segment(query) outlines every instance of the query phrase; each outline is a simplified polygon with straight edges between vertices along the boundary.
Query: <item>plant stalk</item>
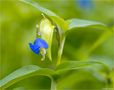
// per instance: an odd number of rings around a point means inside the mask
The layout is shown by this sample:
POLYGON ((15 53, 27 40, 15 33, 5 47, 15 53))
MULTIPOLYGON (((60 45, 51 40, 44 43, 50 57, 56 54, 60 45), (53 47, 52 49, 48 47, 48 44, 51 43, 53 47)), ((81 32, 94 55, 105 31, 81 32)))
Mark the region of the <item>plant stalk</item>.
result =
POLYGON ((57 90, 56 85, 56 83, 52 77, 51 79, 51 90, 57 90))
POLYGON ((65 41, 66 37, 64 34, 63 37, 61 39, 60 45, 58 51, 57 62, 57 66, 60 64, 63 51, 65 41))

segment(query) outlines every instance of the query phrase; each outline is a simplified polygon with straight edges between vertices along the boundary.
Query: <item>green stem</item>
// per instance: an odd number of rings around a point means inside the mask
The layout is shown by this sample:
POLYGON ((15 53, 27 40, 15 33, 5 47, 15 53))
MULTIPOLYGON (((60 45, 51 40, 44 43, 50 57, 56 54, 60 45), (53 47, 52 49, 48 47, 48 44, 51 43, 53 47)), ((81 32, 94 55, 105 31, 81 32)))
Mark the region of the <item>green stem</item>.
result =
POLYGON ((56 83, 52 77, 51 79, 51 90, 57 90, 56 87, 56 83))
POLYGON ((57 66, 60 64, 63 51, 65 41, 66 37, 64 34, 63 37, 61 39, 60 45, 58 51, 57 62, 57 66))

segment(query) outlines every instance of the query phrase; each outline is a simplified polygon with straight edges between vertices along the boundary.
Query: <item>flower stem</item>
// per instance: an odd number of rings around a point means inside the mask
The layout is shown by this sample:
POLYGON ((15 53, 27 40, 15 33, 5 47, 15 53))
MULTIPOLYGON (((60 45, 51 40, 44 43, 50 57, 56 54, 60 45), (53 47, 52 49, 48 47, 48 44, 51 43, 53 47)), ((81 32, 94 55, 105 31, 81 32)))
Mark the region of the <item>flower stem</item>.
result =
POLYGON ((60 64, 63 51, 65 41, 66 37, 64 34, 61 39, 60 45, 58 51, 57 62, 57 66, 60 64))
POLYGON ((57 90, 56 85, 56 83, 52 77, 51 82, 51 90, 57 90))

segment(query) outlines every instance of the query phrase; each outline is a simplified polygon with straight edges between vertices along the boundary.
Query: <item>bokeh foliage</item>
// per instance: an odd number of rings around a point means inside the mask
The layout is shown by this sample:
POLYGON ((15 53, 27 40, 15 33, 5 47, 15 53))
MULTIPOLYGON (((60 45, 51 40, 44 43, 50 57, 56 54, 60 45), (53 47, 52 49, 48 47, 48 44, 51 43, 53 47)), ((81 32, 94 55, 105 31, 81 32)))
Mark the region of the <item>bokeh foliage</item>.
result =
MULTIPOLYGON (((74 18, 86 19, 91 20, 99 21, 105 23, 109 29, 112 33, 113 34, 108 36, 108 31, 103 30, 103 28, 97 28, 97 29, 93 27, 91 28, 80 28, 76 31, 71 32, 70 31, 65 43, 64 53, 63 51, 62 61, 71 60, 75 61, 75 60, 79 61, 80 60, 100 60, 106 64, 107 64, 110 69, 109 73, 101 67, 96 66, 90 69, 79 70, 73 71, 65 72, 61 75, 59 79, 57 79, 58 83, 57 86, 62 89, 70 89, 70 90, 74 89, 78 90, 85 89, 97 89, 106 88, 108 82, 110 88, 111 86, 112 88, 112 82, 114 82, 113 73, 114 52, 113 46, 114 38, 113 32, 114 26, 114 19, 113 14, 114 6, 112 2, 112 0, 93 0, 93 6, 89 9, 81 8, 77 2, 77 0, 33 0, 41 5, 53 11, 65 19, 74 18), (101 38, 102 43, 96 48, 90 53, 88 55, 88 50, 101 38), (89 58, 86 57, 89 55, 89 58)), ((32 52, 30 50, 28 44, 30 41, 34 40, 36 34, 35 33, 35 27, 37 23, 39 23, 40 19, 42 18, 41 13, 32 7, 15 0, 0 0, 0 34, 1 38, 0 43, 0 51, 1 49, 0 56, 0 78, 4 77, 13 71, 22 66, 33 64, 36 65, 43 67, 48 67, 53 68, 53 64, 48 60, 43 61, 45 62, 40 61, 41 56, 40 55, 36 55, 32 52)), ((24 90, 33 89, 49 89, 50 87, 50 79, 46 77, 42 76, 38 77, 34 77, 28 78, 17 83, 8 88, 9 89, 20 90, 26 89, 24 90)), ((57 42, 54 38, 53 43, 52 49, 53 63, 57 62, 56 61, 56 54, 57 42)))

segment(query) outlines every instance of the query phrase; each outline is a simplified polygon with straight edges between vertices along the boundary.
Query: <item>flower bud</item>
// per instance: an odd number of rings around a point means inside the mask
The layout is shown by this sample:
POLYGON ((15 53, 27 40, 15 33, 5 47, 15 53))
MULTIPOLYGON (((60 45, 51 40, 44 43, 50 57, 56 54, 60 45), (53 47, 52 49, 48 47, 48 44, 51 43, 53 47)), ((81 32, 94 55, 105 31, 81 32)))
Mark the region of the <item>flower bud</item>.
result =
POLYGON ((51 54, 51 50, 52 40, 54 30, 54 26, 50 20, 43 15, 44 18, 42 19, 39 25, 39 30, 41 34, 41 38, 45 40, 48 44, 48 46, 49 46, 47 50, 47 54, 49 59, 52 60, 51 54))

